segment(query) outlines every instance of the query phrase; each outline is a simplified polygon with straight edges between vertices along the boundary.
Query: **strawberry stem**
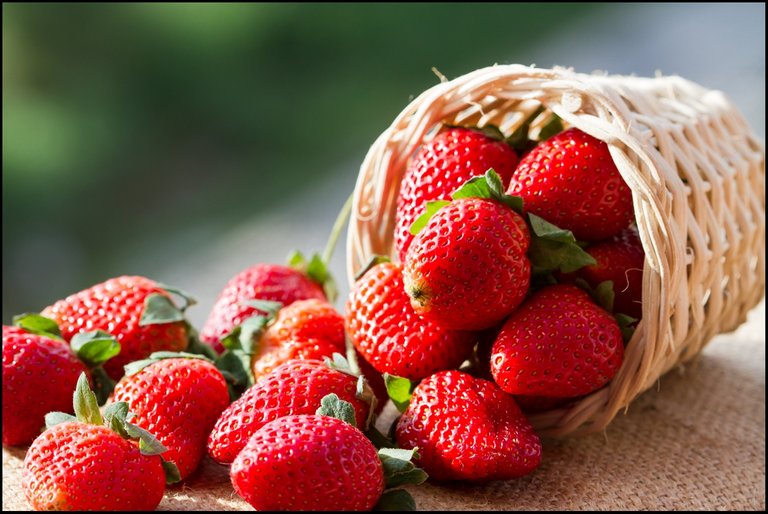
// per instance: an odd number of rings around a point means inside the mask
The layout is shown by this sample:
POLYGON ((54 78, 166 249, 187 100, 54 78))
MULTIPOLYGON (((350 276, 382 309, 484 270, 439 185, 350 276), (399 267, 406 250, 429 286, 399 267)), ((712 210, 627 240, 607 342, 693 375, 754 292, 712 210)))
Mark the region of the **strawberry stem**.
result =
POLYGON ((339 237, 350 215, 353 201, 353 195, 350 195, 345 202, 337 216, 335 221, 327 243, 322 255, 322 261, 327 265, 329 264, 333 254, 339 237))

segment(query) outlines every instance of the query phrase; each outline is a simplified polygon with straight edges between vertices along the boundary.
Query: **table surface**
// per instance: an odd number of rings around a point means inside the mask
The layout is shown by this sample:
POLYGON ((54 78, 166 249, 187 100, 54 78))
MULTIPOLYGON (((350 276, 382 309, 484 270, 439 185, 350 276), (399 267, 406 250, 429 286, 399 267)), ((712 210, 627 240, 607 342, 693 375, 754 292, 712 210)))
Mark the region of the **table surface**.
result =
MULTIPOLYGON (((515 481, 497 481, 481 485, 429 483, 410 489, 420 510, 765 510, 765 304, 764 300, 750 314, 747 322, 734 332, 717 336, 694 361, 663 376, 657 387, 643 394, 602 433, 576 438, 544 439, 542 465, 533 473, 515 481)), ((159 510, 252 510, 231 488, 227 468, 206 460, 200 470, 184 484, 169 488, 159 510)), ((3 448, 3 510, 29 510, 21 489, 20 478, 24 449, 3 448)), ((390 404, 380 421, 394 414, 390 404)))

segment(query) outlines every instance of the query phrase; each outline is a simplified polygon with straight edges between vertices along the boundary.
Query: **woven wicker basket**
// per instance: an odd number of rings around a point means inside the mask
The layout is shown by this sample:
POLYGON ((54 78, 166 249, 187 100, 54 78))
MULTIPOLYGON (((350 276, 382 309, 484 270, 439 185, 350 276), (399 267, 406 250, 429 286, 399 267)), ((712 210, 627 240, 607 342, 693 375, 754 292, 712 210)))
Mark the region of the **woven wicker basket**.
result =
POLYGON ((396 257, 392 250, 397 193, 410 156, 436 133, 442 123, 481 126, 494 123, 507 136, 540 106, 561 117, 566 127, 572 126, 606 142, 622 176, 632 190, 638 229, 646 255, 643 282, 643 317, 626 349, 623 366, 608 386, 588 396, 571 407, 537 414, 530 419, 543 435, 582 434, 601 430, 624 408, 674 366, 692 359, 714 335, 735 329, 765 294, 765 161, 763 144, 756 138, 738 111, 721 92, 709 90, 677 76, 646 78, 577 73, 563 68, 541 69, 518 65, 496 65, 438 84, 411 102, 372 145, 361 167, 355 190, 347 244, 347 267, 349 282, 374 253, 396 257))

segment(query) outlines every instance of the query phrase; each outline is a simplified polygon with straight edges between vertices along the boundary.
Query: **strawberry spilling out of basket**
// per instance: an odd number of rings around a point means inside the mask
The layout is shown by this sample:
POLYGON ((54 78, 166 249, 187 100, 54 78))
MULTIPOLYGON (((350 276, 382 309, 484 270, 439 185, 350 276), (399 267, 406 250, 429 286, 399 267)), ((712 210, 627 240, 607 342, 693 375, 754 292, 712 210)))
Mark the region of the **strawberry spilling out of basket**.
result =
POLYGON ((225 284, 199 336, 183 314, 195 301, 185 292, 142 277, 117 277, 67 297, 36 314, 17 316, 14 327, 3 327, 3 445, 31 445, 25 458, 22 487, 32 507, 43 509, 155 509, 171 483, 188 483, 206 458, 229 467, 233 490, 257 510, 406 510, 416 506, 405 486, 427 480, 477 482, 518 478, 535 470, 542 460, 542 443, 529 416, 566 407, 609 384, 620 368, 625 344, 641 314, 643 249, 633 223, 632 198, 604 143, 580 131, 550 123, 538 142, 527 138, 527 123, 506 140, 496 128, 446 127, 412 157, 398 197, 394 253, 400 260, 377 257, 358 276, 340 313, 333 306, 335 287, 326 267, 351 204, 345 204, 325 252, 308 258, 295 253, 287 266, 260 262, 240 272, 225 284), (376 417, 390 399, 402 414, 384 430, 377 429, 376 417))
POLYGON ((529 141, 523 128, 506 141, 493 137, 497 131, 448 126, 415 154, 406 171, 397 204, 394 252, 402 263, 374 262, 358 279, 346 304, 347 331, 355 347, 385 378, 391 397, 403 413, 395 432, 397 443, 405 448, 419 448, 419 463, 433 479, 479 481, 516 478, 534 470, 541 460, 541 444, 527 416, 540 411, 563 408, 609 384, 621 366, 625 344, 640 316, 643 249, 634 227, 632 195, 616 167, 605 143, 575 128, 555 130, 542 142, 529 141), (410 222, 408 237, 403 225, 410 222), (467 358, 463 367, 454 364, 467 358))

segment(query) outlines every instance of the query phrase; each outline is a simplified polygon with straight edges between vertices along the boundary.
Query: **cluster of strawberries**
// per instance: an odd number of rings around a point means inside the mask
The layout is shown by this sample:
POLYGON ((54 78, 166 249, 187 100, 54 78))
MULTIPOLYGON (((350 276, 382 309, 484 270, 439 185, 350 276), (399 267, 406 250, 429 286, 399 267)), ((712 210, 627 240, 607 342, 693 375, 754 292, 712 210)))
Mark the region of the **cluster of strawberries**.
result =
POLYGON ((415 508, 413 500, 401 486, 433 479, 479 481, 519 477, 534 470, 541 461, 541 443, 524 412, 561 407, 606 385, 620 368, 625 341, 639 317, 643 251, 633 227, 632 198, 603 143, 573 128, 538 142, 527 140, 516 150, 508 142, 476 129, 447 127, 412 157, 399 195, 395 241, 400 263, 377 258, 361 273, 347 299, 343 316, 332 305, 335 287, 325 265, 330 257, 293 255, 288 266, 258 263, 233 277, 223 289, 199 335, 183 314, 195 301, 183 291, 137 276, 117 277, 70 296, 34 314, 21 315, 3 329, 3 445, 30 445, 24 461, 23 488, 30 505, 39 510, 155 509, 169 484, 188 479, 206 455, 229 468, 234 490, 257 510, 355 510, 415 508), (389 398, 403 412, 388 434, 381 434, 372 423, 389 398))
POLYGON ((642 312, 640 304, 644 253, 635 228, 631 193, 614 164, 606 144, 577 129, 561 131, 540 142, 523 139, 522 158, 511 145, 472 128, 447 127, 413 157, 402 182, 396 212, 395 248, 400 263, 373 261, 357 282, 347 303, 347 330, 358 352, 385 376, 390 389, 403 392, 398 402, 404 412, 395 426, 396 443, 405 448, 419 448, 419 464, 434 479, 474 481, 520 477, 538 467, 541 457, 541 442, 524 413, 562 407, 608 384, 621 366, 625 342, 642 312))

